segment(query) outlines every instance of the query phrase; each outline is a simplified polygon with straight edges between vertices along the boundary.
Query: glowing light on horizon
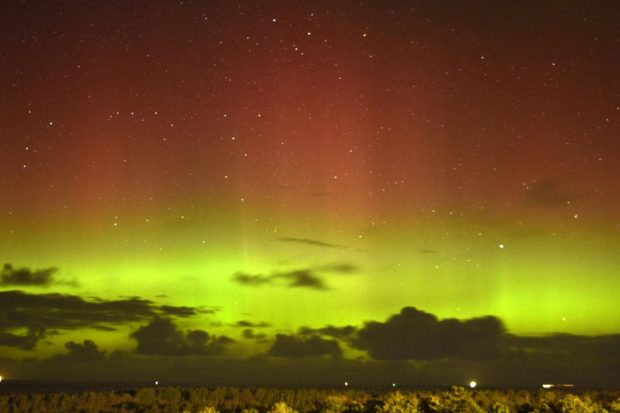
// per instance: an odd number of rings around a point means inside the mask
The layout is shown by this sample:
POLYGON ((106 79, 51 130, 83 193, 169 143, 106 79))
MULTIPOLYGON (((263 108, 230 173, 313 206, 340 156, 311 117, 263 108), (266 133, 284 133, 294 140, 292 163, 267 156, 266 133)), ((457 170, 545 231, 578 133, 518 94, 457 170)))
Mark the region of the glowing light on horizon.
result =
POLYGON ((473 389, 474 388, 477 386, 477 382, 473 380, 471 382, 470 380, 469 387, 473 389))

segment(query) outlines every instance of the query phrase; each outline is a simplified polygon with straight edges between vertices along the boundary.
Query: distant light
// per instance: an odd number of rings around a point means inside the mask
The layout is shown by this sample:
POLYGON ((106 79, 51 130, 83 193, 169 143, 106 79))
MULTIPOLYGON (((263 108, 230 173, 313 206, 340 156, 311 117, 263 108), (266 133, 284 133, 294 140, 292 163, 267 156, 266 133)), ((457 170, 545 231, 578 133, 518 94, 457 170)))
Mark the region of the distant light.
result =
POLYGON ((154 383, 157 387, 159 385, 159 381, 156 380, 154 383))
POLYGON ((2 382, 3 378, 4 377, 0 376, 0 382, 2 382))
POLYGON ((392 387, 395 388, 396 387, 396 383, 392 383, 392 387))
POLYGON ((344 384, 345 387, 349 385, 349 383, 345 381, 344 384))
POLYGON ((546 389, 552 388, 555 385, 551 384, 542 384, 542 387, 546 389))
POLYGON ((477 382, 475 381, 471 381, 469 384, 470 388, 472 388, 472 389, 476 387, 477 386, 477 382))
POLYGON ((504 249, 505 247, 505 245, 501 243, 497 246, 501 249, 504 249))

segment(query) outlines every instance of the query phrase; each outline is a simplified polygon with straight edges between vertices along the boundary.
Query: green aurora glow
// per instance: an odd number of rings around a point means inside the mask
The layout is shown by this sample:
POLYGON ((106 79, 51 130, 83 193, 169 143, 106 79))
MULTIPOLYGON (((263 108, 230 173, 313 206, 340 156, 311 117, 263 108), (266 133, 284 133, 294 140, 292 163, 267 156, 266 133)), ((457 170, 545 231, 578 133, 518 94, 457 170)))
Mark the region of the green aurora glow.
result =
MULTIPOLYGON (((237 8, 224 4, 125 6, 112 2, 86 6, 65 4, 67 19, 51 3, 41 8, 15 2, 2 12, 2 72, 0 185, 7 200, 0 205, 0 254, 5 263, 30 270, 58 267, 50 283, 0 283, 1 292, 19 290, 34 296, 56 293, 95 302, 132 297, 196 311, 191 317, 171 315, 180 330, 200 329, 235 339, 227 354, 235 360, 266 353, 277 333, 294 334, 302 327, 361 326, 372 320, 385 320, 408 305, 444 318, 464 320, 487 315, 501 319, 509 333, 525 337, 562 333, 587 336, 616 334, 620 325, 620 276, 619 83, 616 71, 618 23, 604 6, 546 5, 503 6, 489 2, 478 11, 489 19, 449 6, 411 8, 397 1, 392 12, 379 4, 354 6, 321 1, 313 6, 252 4, 237 8), (245 338, 237 322, 246 319, 263 339, 245 338)), ((44 325, 34 345, 0 343, 5 358, 51 357, 65 351, 65 342, 89 339, 109 353, 136 350, 135 332, 147 323, 144 318, 101 326, 58 327, 51 334, 44 325)), ((36 330, 30 325, 0 325, 0 331, 25 340, 36 330)), ((353 341, 340 341, 347 359, 369 355, 353 341)))

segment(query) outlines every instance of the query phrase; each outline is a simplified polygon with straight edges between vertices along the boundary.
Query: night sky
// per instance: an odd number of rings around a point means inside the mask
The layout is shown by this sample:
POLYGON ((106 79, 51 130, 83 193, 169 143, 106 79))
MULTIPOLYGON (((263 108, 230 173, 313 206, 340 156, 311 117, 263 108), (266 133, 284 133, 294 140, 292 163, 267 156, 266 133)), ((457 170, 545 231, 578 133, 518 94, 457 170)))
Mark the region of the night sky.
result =
POLYGON ((253 384, 288 383, 338 385, 345 383, 463 384, 475 377, 481 385, 576 382, 590 385, 620 381, 620 75, 620 5, 614 1, 467 1, 273 1, 8 1, 0 6, 0 182, 4 200, 0 208, 0 374, 6 378, 54 378, 80 380, 155 380, 253 384))

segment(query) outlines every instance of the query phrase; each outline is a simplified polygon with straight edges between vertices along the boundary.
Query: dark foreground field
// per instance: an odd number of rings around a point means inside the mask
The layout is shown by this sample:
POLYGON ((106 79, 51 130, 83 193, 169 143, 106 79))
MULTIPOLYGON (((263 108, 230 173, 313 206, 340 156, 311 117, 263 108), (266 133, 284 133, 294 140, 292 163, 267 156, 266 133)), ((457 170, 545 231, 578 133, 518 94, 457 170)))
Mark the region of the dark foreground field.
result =
MULTIPOLYGON (((215 388, 193 387, 150 387, 118 389, 112 390, 97 385, 94 390, 86 390, 83 386, 67 385, 53 390, 42 384, 30 386, 14 386, 13 393, 0 395, 0 413, 15 413, 31 412, 42 413, 98 413, 102 412, 183 413, 384 413, 447 412, 620 412, 620 391, 581 391, 508 389, 502 390, 487 389, 473 390, 457 387, 427 390, 372 391, 366 390, 287 389, 222 387, 215 388)), ((4 386, 3 393, 9 389, 4 386)))

